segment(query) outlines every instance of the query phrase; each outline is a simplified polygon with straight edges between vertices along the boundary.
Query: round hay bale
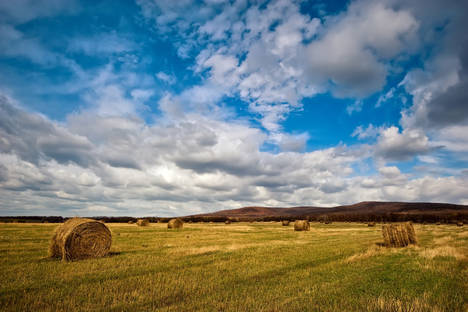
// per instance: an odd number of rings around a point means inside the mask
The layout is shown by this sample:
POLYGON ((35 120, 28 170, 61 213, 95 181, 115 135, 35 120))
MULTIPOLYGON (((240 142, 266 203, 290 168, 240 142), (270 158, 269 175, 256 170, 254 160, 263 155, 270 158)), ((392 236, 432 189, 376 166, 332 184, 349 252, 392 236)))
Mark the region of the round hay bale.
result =
POLYGON ((104 223, 95 220, 83 218, 72 218, 59 226, 56 230, 49 247, 49 256, 53 258, 60 258, 66 261, 71 261, 92 258, 96 258, 106 256, 109 252, 112 241, 112 236, 110 231, 104 223))
POLYGON ((309 231, 310 229, 310 223, 306 220, 296 220, 294 224, 294 230, 297 231, 309 231))
POLYGON ((441 223, 439 222, 437 222, 436 225, 441 225, 441 223))
POLYGON ((404 247, 410 244, 416 244, 417 240, 416 241, 416 236, 413 225, 410 221, 406 223, 398 224, 388 224, 382 226, 382 232, 384 240, 384 245, 388 247, 404 247))
POLYGON ((147 219, 140 219, 138 220, 137 220, 136 224, 139 226, 149 226, 149 220, 147 219))
POLYGON ((135 222, 131 220, 127 222, 129 223, 127 224, 134 224, 135 222))
POLYGON ((463 226, 463 222, 457 222, 457 226, 462 227, 463 226))
POLYGON ((282 226, 289 226, 290 222, 289 220, 282 220, 282 226))
POLYGON ((225 220, 225 224, 231 224, 231 220, 225 220))
POLYGON ((377 224, 374 222, 369 222, 368 225, 368 227, 373 227, 377 224))
POLYGON ((179 218, 175 218, 170 220, 169 219, 168 226, 167 224, 168 229, 179 229, 183 228, 183 221, 179 218))

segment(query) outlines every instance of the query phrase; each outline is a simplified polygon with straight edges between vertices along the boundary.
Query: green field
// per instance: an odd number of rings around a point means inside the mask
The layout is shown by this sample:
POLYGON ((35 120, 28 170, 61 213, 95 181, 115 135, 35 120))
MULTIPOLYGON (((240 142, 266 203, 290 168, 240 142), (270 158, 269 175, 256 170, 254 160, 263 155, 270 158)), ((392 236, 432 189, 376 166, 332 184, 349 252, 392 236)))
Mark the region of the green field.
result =
POLYGON ((152 224, 148 227, 123 224, 108 224, 113 234, 112 256, 104 258, 67 263, 47 258, 48 243, 57 224, 0 224, 0 311, 468 311, 468 228, 451 225, 415 225, 419 246, 387 249, 378 245, 381 240, 381 226, 369 227, 364 224, 340 223, 326 224, 312 223, 310 232, 294 232, 292 226, 284 227, 278 222, 273 223, 185 224, 183 230, 166 230, 166 224, 152 224))

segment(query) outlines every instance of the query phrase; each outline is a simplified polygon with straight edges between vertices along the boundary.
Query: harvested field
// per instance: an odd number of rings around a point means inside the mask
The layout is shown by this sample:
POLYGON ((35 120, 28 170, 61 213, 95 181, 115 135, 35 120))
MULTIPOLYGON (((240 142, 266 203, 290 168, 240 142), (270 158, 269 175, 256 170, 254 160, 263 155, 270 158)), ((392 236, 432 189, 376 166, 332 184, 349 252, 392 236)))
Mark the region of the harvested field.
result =
POLYGON ((383 311, 388 306, 414 309, 404 311, 466 311, 468 287, 466 279, 468 268, 468 229, 452 225, 414 225, 419 244, 404 248, 385 248, 378 245, 383 243, 381 228, 359 224, 334 222, 328 225, 312 222, 310 232, 295 232, 292 228, 273 223, 253 223, 235 222, 228 226, 223 223, 205 224, 184 224, 184 231, 169 231, 164 223, 152 224, 147 229, 128 224, 107 224, 113 235, 111 255, 107 257, 70 262, 56 261, 47 257, 48 242, 57 224, 0 224, 0 279, 0 311, 259 311, 368 311, 383 311))

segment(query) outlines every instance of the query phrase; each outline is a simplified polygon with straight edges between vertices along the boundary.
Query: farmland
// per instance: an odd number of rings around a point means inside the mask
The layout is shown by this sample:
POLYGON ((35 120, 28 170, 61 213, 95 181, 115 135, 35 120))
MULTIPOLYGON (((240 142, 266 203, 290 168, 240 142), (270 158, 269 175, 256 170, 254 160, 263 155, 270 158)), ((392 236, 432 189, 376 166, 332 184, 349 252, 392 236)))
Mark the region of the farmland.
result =
POLYGON ((292 226, 283 226, 278 222, 241 222, 227 225, 215 223, 198 223, 184 224, 183 230, 168 230, 166 224, 151 224, 147 227, 125 224, 107 224, 113 235, 112 253, 109 257, 72 262, 63 262, 47 258, 47 248, 56 224, 0 224, 0 310, 5 311, 194 311, 399 311, 466 311, 468 307, 468 228, 451 225, 415 225, 418 245, 405 248, 386 248, 379 245, 382 241, 381 224, 371 227, 361 223, 336 223, 328 224, 312 223, 310 232, 294 232, 292 226))

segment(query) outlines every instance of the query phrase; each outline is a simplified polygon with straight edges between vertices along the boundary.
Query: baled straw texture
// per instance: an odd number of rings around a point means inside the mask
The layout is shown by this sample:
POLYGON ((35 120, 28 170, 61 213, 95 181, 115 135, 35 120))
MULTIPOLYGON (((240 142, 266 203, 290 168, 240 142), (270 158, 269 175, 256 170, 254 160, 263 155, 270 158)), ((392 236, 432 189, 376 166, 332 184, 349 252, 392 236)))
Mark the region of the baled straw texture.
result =
POLYGON ((282 226, 289 226, 290 222, 289 220, 282 220, 282 226))
POLYGON ((294 224, 294 230, 297 231, 309 231, 310 229, 310 225, 308 221, 306 220, 296 220, 294 224))
POLYGON ((112 241, 111 233, 107 226, 101 222, 95 220, 83 218, 72 218, 67 221, 58 227, 51 241, 49 249, 49 256, 55 258, 61 258, 62 260, 69 261, 91 258, 96 258, 106 256, 109 252, 112 241))
POLYGON ((148 226, 149 224, 149 220, 147 219, 141 219, 137 220, 136 224, 139 226, 148 226))
POLYGON ((179 229, 183 228, 183 221, 179 218, 173 218, 175 219, 171 219, 168 223, 168 229, 179 229))
POLYGON ((382 232, 385 246, 390 247, 404 247, 410 244, 416 244, 416 237, 415 233, 414 228, 411 222, 400 224, 388 224, 382 226, 382 232))

